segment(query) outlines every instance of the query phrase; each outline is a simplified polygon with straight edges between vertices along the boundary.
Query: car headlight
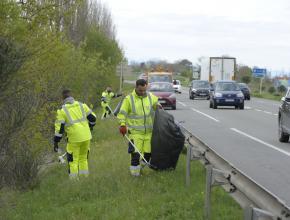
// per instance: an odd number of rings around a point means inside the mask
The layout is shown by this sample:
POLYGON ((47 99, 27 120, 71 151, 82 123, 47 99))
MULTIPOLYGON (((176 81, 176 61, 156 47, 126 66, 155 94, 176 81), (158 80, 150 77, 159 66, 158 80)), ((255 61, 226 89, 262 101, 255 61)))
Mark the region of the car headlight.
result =
POLYGON ((196 92, 196 88, 195 90, 193 87, 192 92, 196 92))
POLYGON ((168 98, 176 98, 176 96, 173 92, 168 98))
POLYGON ((243 93, 241 92, 240 91, 237 95, 237 97, 242 98, 244 97, 243 93))
POLYGON ((217 97, 222 97, 222 94, 220 93, 215 93, 214 96, 217 97))

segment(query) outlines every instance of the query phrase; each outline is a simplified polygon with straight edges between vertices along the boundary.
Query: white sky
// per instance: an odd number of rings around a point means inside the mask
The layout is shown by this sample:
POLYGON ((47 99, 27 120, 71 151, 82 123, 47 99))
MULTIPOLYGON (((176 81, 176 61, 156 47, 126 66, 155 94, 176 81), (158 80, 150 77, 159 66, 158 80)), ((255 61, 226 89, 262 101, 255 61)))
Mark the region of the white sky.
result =
POLYGON ((121 45, 124 49, 126 57, 130 60, 145 61, 154 58, 170 61, 174 61, 185 58, 195 63, 200 56, 213 56, 228 55, 236 57, 238 62, 252 66, 265 67, 274 70, 281 70, 290 71, 290 0, 172 0, 102 0, 107 6, 111 12, 117 29, 117 37, 121 45))

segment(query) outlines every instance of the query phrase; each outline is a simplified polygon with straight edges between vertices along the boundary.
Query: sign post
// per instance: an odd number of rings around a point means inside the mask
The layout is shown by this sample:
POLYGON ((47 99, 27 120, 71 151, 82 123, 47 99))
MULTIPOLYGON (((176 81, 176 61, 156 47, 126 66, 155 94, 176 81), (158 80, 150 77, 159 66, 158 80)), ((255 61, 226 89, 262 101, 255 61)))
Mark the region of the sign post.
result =
POLYGON ((254 77, 256 78, 260 78, 260 87, 259 92, 261 95, 262 91, 262 87, 263 79, 265 78, 267 71, 266 69, 254 68, 253 68, 252 72, 254 77))

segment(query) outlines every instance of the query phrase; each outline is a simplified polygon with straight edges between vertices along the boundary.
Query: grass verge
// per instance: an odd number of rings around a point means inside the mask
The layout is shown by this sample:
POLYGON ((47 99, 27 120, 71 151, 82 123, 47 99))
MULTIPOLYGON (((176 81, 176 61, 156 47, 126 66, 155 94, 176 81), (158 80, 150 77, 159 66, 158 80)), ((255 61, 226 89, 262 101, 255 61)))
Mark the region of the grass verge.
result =
MULTIPOLYGON (((89 161, 90 171, 90 176, 75 182, 68 180, 67 166, 56 164, 42 174, 40 183, 35 189, 25 192, 9 191, 1 190, 0 209, 1 219, 125 219, 203 219, 203 215, 205 184, 205 170, 199 162, 192 162, 192 183, 190 187, 185 187, 185 155, 181 155, 176 171, 164 172, 156 172, 147 168, 143 172, 142 177, 136 178, 131 177, 129 173, 129 156, 127 152, 127 142, 119 135, 117 122, 112 118, 102 121, 98 119, 94 130, 89 161)), ((242 219, 242 211, 236 203, 220 188, 214 188, 212 196, 212 219, 221 220, 237 220, 242 219)))
POLYGON ((253 98, 254 97, 267 99, 271 100, 280 101, 283 96, 281 95, 276 95, 268 93, 263 93, 261 94, 257 93, 252 93, 253 98))

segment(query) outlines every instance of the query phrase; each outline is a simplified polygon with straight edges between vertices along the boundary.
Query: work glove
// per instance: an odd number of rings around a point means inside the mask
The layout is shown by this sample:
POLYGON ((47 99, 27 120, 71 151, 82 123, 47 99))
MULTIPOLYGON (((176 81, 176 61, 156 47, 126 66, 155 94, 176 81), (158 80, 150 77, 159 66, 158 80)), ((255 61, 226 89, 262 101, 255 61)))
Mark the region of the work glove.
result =
POLYGON ((109 115, 110 113, 111 115, 111 111, 109 107, 107 105, 105 108, 109 115))
POLYGON ((54 152, 58 152, 58 147, 59 149, 58 145, 58 142, 54 142, 54 152))
POLYGON ((127 132, 127 130, 126 126, 120 126, 119 129, 120 133, 124 136, 127 132))

